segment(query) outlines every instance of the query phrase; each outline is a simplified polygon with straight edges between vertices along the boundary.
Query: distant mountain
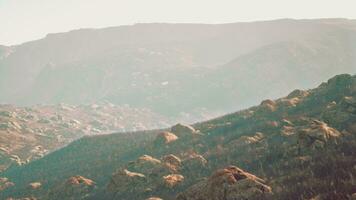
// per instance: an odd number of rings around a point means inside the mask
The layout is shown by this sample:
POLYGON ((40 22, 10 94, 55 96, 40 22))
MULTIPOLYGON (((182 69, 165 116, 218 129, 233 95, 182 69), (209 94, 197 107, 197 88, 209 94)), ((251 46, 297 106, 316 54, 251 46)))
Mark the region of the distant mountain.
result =
POLYGON ((61 103, 80 104, 108 101, 117 104, 128 104, 134 107, 148 108, 167 116, 174 114, 199 114, 205 110, 214 113, 228 112, 232 109, 237 109, 252 105, 260 99, 276 97, 296 88, 309 88, 326 78, 339 73, 356 73, 355 48, 356 23, 354 20, 338 19, 303 20, 281 19, 283 20, 212 25, 206 24, 140 24, 100 29, 83 29, 62 33, 50 34, 42 39, 11 47, 7 54, 1 53, 0 66, 0 102, 24 105, 61 103), (250 91, 256 91, 256 94, 250 95, 250 91))
POLYGON ((169 129, 99 136, 84 137, 59 150, 26 165, 11 168, 0 175, 7 178, 1 179, 4 190, 0 194, 4 197, 37 197, 41 199, 64 199, 72 197, 79 199, 147 199, 151 197, 166 199, 188 200, 203 199, 210 200, 241 199, 352 199, 355 195, 355 191, 356 139, 356 76, 344 74, 332 78, 315 89, 305 90, 294 90, 285 97, 274 100, 263 100, 260 105, 191 126, 178 124, 169 129))

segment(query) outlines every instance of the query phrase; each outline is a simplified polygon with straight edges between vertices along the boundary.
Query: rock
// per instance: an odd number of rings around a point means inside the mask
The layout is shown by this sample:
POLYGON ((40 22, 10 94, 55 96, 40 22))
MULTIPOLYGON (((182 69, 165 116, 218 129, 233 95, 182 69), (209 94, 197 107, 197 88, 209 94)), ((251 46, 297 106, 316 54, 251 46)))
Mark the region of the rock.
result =
POLYGON ((145 199, 147 200, 163 200, 163 199, 156 197, 151 197, 149 198, 145 199))
POLYGON ((312 120, 314 121, 311 121, 309 126, 300 130, 299 129, 298 138, 298 143, 299 143, 301 147, 305 147, 322 148, 329 140, 337 138, 342 135, 341 134, 341 133, 335 129, 330 127, 324 122, 316 120, 312 120))
POLYGON ((300 103, 301 99, 299 98, 292 98, 290 99, 281 99, 279 103, 282 107, 294 107, 298 104, 300 103))
POLYGON ((137 161, 131 162, 127 165, 128 170, 137 172, 141 173, 146 174, 152 173, 153 170, 161 166, 161 161, 148 155, 144 155, 140 157, 136 160, 137 161))
POLYGON ((113 173, 113 175, 110 182, 108 186, 108 190, 114 193, 123 193, 127 192, 130 193, 139 192, 143 192, 146 184, 147 180, 146 176, 143 174, 129 171, 125 169, 117 171, 114 175, 113 173))
POLYGON ((171 132, 177 135, 178 136, 190 136, 198 133, 199 132, 192 127, 193 126, 185 125, 179 123, 171 128, 171 132))
POLYGON ((16 117, 16 113, 15 113, 5 110, 1 111, 0 112, 0 116, 3 117, 12 118, 16 117))
POLYGON ((64 199, 73 200, 82 200, 91 198, 94 194, 95 192, 96 186, 95 182, 90 179, 86 178, 82 176, 73 176, 68 179, 63 183, 52 189, 45 198, 42 199, 47 200, 60 200, 64 199))
POLYGON ((351 200, 356 200, 356 193, 353 193, 351 196, 351 200))
POLYGON ((249 199, 264 199, 268 197, 272 192, 270 187, 266 185, 263 180, 234 166, 230 166, 226 168, 218 170, 211 176, 206 180, 199 182, 177 196, 177 200, 226 200, 249 199))
POLYGON ((183 172, 184 170, 185 174, 193 175, 194 174, 193 172, 197 170, 199 171, 199 174, 195 173, 195 176, 200 176, 200 173, 204 173, 207 167, 208 162, 202 155, 196 154, 192 154, 187 157, 187 158, 183 160, 182 165, 183 165, 182 170, 183 172))
POLYGON ((162 132, 158 134, 155 140, 155 144, 168 144, 177 140, 179 138, 176 135, 170 132, 164 131, 166 132, 162 132))
POLYGON ((162 159, 162 160, 164 164, 169 170, 173 172, 177 172, 181 167, 182 163, 181 159, 176 156, 172 154, 171 154, 164 156, 162 159))
POLYGON ((286 136, 290 136, 295 134, 295 128, 292 126, 283 126, 281 131, 281 135, 286 136))
POLYGON ((83 177, 81 176, 76 176, 69 178, 67 181, 68 184, 73 185, 82 185, 80 184, 84 185, 89 186, 95 185, 94 181, 91 180, 83 177))
POLYGON ((33 182, 29 184, 29 187, 34 190, 38 189, 43 185, 39 182, 33 182))
POLYGON ((263 101, 262 101, 260 105, 260 107, 263 111, 267 111, 272 112, 276 111, 276 105, 277 105, 275 101, 268 99, 263 101))
POLYGON ((15 184, 13 182, 9 181, 9 179, 5 177, 0 177, 0 192, 10 187, 13 187, 15 184))
POLYGON ((260 142, 264 137, 263 133, 258 132, 253 136, 241 136, 240 138, 229 143, 229 146, 234 147, 239 147, 243 146, 260 142))
POLYGON ((290 99, 294 98, 298 98, 305 97, 309 95, 309 92, 307 91, 297 89, 293 91, 286 97, 290 99))
POLYGON ((182 182, 184 181, 184 176, 183 176, 179 174, 169 174, 171 175, 163 176, 164 184, 166 187, 171 188, 175 187, 176 186, 182 182))

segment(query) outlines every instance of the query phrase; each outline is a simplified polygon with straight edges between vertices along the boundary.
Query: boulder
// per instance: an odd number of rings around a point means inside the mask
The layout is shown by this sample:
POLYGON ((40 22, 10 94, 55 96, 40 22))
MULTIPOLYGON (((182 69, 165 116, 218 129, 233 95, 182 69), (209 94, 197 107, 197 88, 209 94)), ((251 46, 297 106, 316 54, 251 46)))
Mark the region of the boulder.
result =
POLYGON ((324 146, 328 141, 333 140, 341 136, 341 133, 337 130, 328 126, 325 122, 320 121, 316 120, 312 120, 308 126, 299 130, 298 135, 298 142, 301 147, 311 147, 315 148, 324 147, 324 146))
POLYGON ((33 182, 29 184, 29 188, 34 190, 38 189, 42 186, 41 182, 33 182))
POLYGON ((276 111, 277 107, 276 107, 277 105, 275 101, 268 99, 263 101, 262 101, 260 105, 260 109, 262 109, 262 111, 272 112, 276 111))
POLYGON ((272 194, 271 188, 265 184, 264 180, 261 179, 234 166, 230 166, 223 169, 218 170, 211 176, 206 180, 204 180, 194 185, 178 195, 176 200, 226 200, 249 199, 265 199, 272 194))
POLYGON ((13 182, 9 181, 9 179, 5 177, 0 177, 0 192, 6 189, 15 185, 13 182))
POLYGON ((52 189, 50 191, 43 199, 46 200, 60 200, 64 199, 71 200, 80 200, 89 199, 94 195, 96 187, 95 182, 87 178, 80 176, 73 176, 68 179, 63 183, 52 189))
POLYGON ((156 168, 161 166, 161 161, 148 155, 144 155, 140 157, 135 161, 131 162, 127 165, 128 170, 145 174, 150 174, 156 168))
POLYGON ((184 181, 184 176, 183 176, 179 174, 169 174, 171 175, 163 176, 164 185, 169 188, 171 188, 175 187, 180 184, 180 183, 184 181))
POLYGON ((179 138, 176 135, 170 132, 164 131, 166 132, 162 132, 158 134, 155 140, 155 144, 168 144, 177 140, 179 138))
POLYGON ((184 125, 179 123, 177 124, 171 128, 171 132, 175 134, 179 137, 180 136, 190 136, 198 133, 198 131, 193 128, 193 127, 189 125, 184 125))
POLYGON ((164 200, 158 197, 151 197, 146 199, 147 200, 164 200))
POLYGON ((287 98, 289 99, 296 98, 300 98, 305 97, 309 95, 309 92, 308 91, 296 89, 296 90, 293 91, 289 94, 288 94, 287 98))
POLYGON ((179 170, 181 167, 182 163, 181 159, 176 156, 172 154, 171 154, 164 156, 162 159, 162 161, 164 164, 170 171, 175 172, 179 171, 179 170))
POLYGON ((245 146, 250 144, 254 144, 260 142, 264 137, 263 133, 258 132, 254 135, 252 136, 241 136, 240 138, 230 142, 228 146, 231 147, 238 147, 245 146))
POLYGON ((108 186, 108 190, 111 192, 116 193, 129 193, 142 192, 144 191, 147 180, 146 176, 143 174, 129 171, 125 169, 124 169, 117 171, 112 177, 110 182, 108 186))

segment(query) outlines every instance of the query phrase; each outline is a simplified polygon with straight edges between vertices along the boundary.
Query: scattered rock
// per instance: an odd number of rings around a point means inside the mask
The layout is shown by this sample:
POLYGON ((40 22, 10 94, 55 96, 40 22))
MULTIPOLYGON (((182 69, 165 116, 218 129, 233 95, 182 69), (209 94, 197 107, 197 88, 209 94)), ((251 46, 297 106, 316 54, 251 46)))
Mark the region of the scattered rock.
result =
POLYGON ((164 184, 166 187, 171 188, 175 187, 176 186, 182 182, 184 181, 184 176, 183 176, 179 174, 169 174, 171 175, 163 176, 164 184))
POLYGON ((95 182, 87 178, 80 176, 73 176, 68 179, 62 184, 52 189, 48 194, 48 195, 43 198, 45 200, 61 200, 65 199, 72 200, 79 200, 90 199, 94 193, 96 188, 95 182))
POLYGON ((176 135, 170 132, 164 131, 166 132, 162 132, 158 134, 155 140, 155 143, 158 144, 168 144, 177 140, 179 138, 176 135))
POLYGON ((179 194, 177 200, 226 200, 249 199, 264 199, 269 196, 272 192, 270 187, 266 185, 263 180, 234 166, 231 166, 224 169, 217 170, 209 179, 200 182, 194 185, 184 192, 179 194))

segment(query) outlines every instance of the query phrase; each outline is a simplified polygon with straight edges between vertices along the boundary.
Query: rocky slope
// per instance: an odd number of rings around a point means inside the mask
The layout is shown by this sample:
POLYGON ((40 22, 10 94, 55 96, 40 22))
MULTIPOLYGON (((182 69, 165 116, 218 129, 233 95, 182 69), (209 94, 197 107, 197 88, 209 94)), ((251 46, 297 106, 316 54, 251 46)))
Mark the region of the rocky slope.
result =
POLYGON ((312 20, 298 20, 284 19, 272 21, 213 25, 201 24, 141 24, 101 29, 83 29, 64 33, 50 34, 45 38, 9 48, 4 47, 6 54, 0 53, 0 98, 0 102, 30 105, 40 103, 50 104, 63 102, 76 105, 106 100, 116 104, 129 104, 133 107, 143 107, 168 116, 184 113, 193 114, 225 112, 250 106, 264 98, 276 98, 295 88, 309 88, 330 77, 340 73, 355 73, 355 46, 356 24, 354 20, 338 19, 312 20), (252 90, 245 90, 247 85, 252 90), (287 81, 291 84, 282 84, 287 81))
POLYGON ((131 131, 160 128, 169 126, 169 120, 155 114, 149 110, 126 107, 122 107, 105 103, 107 104, 97 104, 74 106, 61 104, 61 105, 22 107, 17 107, 9 105, 0 105, 0 172, 12 165, 21 165, 44 156, 48 153, 66 145, 74 140, 86 135, 105 134, 117 131, 131 131))
POLYGON ((35 197, 60 196, 67 187, 62 187, 70 177, 82 176, 96 184, 93 190, 85 190, 87 199, 144 199, 155 198, 184 200, 219 199, 352 199, 356 195, 354 178, 356 174, 356 76, 344 75, 337 76, 311 90, 295 90, 285 97, 275 100, 265 100, 260 105, 215 119, 190 126, 178 124, 167 130, 163 130, 85 137, 60 150, 24 166, 12 168, 2 173, 4 183, 11 182, 0 194, 4 197, 35 197), (35 191, 28 189, 32 182, 41 182, 41 188, 35 191))

